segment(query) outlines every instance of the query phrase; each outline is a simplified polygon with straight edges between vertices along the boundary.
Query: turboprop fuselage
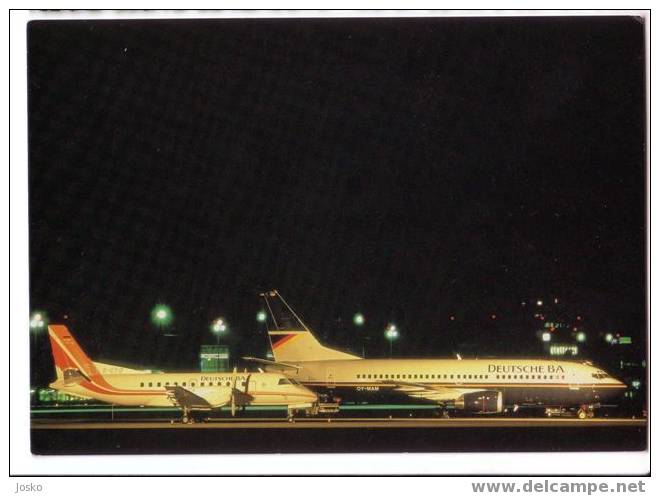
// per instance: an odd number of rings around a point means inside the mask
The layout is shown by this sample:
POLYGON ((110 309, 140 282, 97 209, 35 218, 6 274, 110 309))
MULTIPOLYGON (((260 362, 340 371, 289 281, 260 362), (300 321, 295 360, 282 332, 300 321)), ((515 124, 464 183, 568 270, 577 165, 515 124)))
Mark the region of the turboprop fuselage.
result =
POLYGON ((57 379, 49 385, 54 389, 84 398, 90 398, 113 404, 127 406, 177 406, 182 409, 184 422, 189 421, 188 412, 207 411, 229 405, 233 415, 238 407, 250 405, 284 405, 289 411, 300 410, 313 411, 317 403, 317 397, 315 393, 280 373, 257 372, 189 373, 156 373, 112 366, 92 361, 85 353, 66 327, 62 325, 49 325, 49 334, 57 379))

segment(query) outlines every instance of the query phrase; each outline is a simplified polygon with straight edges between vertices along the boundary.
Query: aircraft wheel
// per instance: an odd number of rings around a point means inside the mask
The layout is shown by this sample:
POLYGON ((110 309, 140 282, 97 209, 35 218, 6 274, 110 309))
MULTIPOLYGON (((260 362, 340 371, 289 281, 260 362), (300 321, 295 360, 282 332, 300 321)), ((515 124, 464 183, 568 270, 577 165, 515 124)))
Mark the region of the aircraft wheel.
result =
POLYGON ((588 416, 587 412, 584 409, 580 408, 577 413, 577 417, 580 419, 586 419, 588 416))
POLYGON ((184 424, 188 424, 190 420, 190 419, 187 415, 183 415, 182 419, 182 423, 184 424))

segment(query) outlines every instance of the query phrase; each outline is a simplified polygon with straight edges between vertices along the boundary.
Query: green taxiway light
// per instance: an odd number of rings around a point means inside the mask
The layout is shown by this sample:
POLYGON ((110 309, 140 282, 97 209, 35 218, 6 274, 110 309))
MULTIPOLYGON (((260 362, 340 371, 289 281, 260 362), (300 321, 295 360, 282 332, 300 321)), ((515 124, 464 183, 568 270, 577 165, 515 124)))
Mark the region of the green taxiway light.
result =
POLYGON ((267 316, 266 312, 262 310, 258 312, 256 318, 258 322, 265 322, 267 318, 267 316))
POLYGON ((362 313, 356 313, 353 318, 354 325, 361 326, 365 323, 365 319, 362 313))

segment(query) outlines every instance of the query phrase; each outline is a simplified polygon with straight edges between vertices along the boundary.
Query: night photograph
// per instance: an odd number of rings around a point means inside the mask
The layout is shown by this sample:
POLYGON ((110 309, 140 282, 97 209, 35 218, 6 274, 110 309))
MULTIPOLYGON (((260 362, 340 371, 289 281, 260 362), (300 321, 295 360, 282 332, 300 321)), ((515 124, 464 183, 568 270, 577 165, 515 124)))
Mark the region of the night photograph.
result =
POLYGON ((583 16, 179 19, 37 20, 27 23, 30 397, 31 451, 35 454, 366 453, 646 451, 647 447, 648 388, 647 245, 647 120, 645 19, 628 15, 583 16))

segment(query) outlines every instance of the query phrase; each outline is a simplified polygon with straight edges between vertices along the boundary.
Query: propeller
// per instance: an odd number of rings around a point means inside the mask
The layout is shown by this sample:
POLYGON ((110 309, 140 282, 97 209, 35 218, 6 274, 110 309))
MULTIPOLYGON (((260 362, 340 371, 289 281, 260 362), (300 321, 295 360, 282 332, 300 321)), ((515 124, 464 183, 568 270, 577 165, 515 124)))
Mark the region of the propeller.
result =
POLYGON ((251 376, 253 374, 248 374, 246 378, 245 387, 244 393, 247 395, 249 394, 249 390, 248 392, 251 376))
POLYGON ((237 375, 234 375, 231 394, 231 413, 232 417, 234 417, 236 412, 236 401, 235 399, 237 375))

